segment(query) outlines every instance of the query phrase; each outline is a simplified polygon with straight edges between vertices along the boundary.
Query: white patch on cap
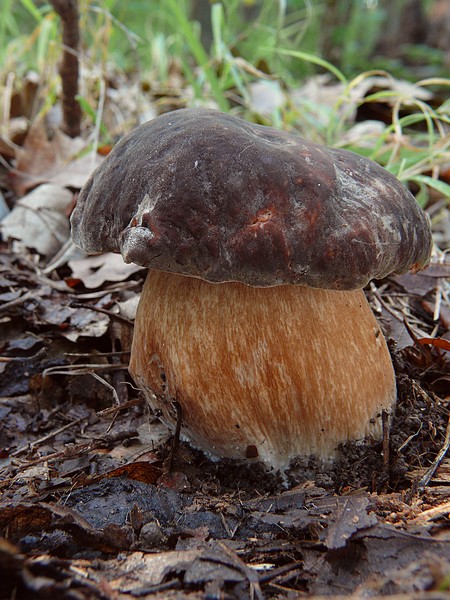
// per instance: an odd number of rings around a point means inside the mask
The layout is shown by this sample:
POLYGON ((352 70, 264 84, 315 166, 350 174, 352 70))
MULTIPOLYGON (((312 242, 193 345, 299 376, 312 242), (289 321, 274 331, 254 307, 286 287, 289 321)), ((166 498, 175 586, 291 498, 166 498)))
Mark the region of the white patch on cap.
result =
POLYGON ((128 226, 130 226, 130 223, 135 222, 136 226, 141 226, 144 214, 148 214, 152 212, 155 208, 160 198, 159 196, 151 197, 146 193, 138 207, 137 211, 129 221, 128 226))

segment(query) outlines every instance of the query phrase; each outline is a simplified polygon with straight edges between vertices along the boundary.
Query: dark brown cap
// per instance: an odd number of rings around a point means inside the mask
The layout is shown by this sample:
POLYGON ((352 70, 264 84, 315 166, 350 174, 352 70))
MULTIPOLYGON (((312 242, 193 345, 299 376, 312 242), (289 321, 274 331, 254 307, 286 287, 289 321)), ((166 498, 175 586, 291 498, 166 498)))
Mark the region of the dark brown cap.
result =
POLYGON ((410 193, 396 178, 374 162, 347 151, 320 146, 285 132, 243 121, 227 114, 205 109, 182 109, 161 116, 137 128, 119 142, 101 166, 96 169, 80 194, 72 219, 74 242, 90 253, 109 251, 121 252, 125 260, 147 267, 198 277, 212 282, 238 281, 257 286, 272 286, 286 283, 336 289, 354 289, 362 287, 371 279, 425 267, 429 259, 432 242, 427 218, 410 193))

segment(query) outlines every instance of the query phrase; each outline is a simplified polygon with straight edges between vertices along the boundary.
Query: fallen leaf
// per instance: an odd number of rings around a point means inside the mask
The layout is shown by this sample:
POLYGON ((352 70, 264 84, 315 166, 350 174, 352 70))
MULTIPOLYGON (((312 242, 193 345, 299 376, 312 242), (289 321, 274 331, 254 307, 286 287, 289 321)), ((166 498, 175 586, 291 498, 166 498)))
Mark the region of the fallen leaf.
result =
POLYGON ((73 491, 65 498, 65 505, 70 506, 93 527, 97 529, 102 529, 109 524, 124 526, 128 521, 129 511, 135 506, 158 521, 162 527, 171 527, 174 522, 179 520, 182 507, 190 501, 187 495, 178 493, 164 486, 158 487, 127 477, 112 476, 105 478, 73 491))
POLYGON ((34 324, 43 324, 57 326, 58 334, 73 342, 77 341, 79 337, 100 337, 107 331, 110 321, 109 316, 95 310, 95 306, 101 308, 110 303, 111 299, 110 295, 105 295, 94 304, 92 309, 69 307, 66 297, 48 286, 42 284, 39 289, 26 304, 29 318, 34 324))
POLYGON ((103 158, 96 154, 90 153, 72 160, 60 170, 57 172, 48 174, 48 181, 68 187, 81 189, 86 182, 93 170, 102 162, 103 158))
POLYGON ((358 530, 365 529, 374 525, 378 522, 377 517, 373 514, 368 514, 368 509, 370 505, 369 499, 365 496, 352 496, 345 498, 337 498, 337 508, 333 516, 335 520, 329 525, 328 533, 325 544, 329 550, 337 550, 345 547, 353 534, 358 530))
POLYGON ((148 484, 156 484, 157 481, 162 474, 162 470, 147 462, 140 461, 136 461, 113 470, 105 474, 100 478, 124 477, 148 484))
POLYGON ((10 140, 2 136, 0 136, 0 155, 6 158, 13 158, 15 157, 16 149, 10 140))
POLYGON ((388 524, 378 523, 374 526, 356 531, 344 551, 330 552, 320 566, 317 578, 311 587, 310 593, 332 597, 341 594, 343 588, 349 595, 359 586, 366 583, 375 575, 382 575, 395 567, 397 571, 406 567, 415 561, 419 560, 428 552, 444 557, 450 556, 450 541, 435 539, 428 534, 413 534, 399 530, 388 524))
POLYGON ((134 294, 132 297, 122 302, 116 302, 119 309, 119 314, 124 317, 132 321, 135 320, 137 308, 139 303, 140 297, 138 294, 134 294))
POLYGON ((15 352, 18 350, 27 351, 44 342, 44 338, 29 332, 25 332, 21 336, 7 342, 7 352, 9 353, 13 351, 15 352))
POLYGON ((105 552, 109 552, 119 549, 127 549, 131 544, 127 530, 113 523, 108 523, 101 531, 92 527, 87 520, 70 508, 42 503, 38 505, 24 502, 12 506, 4 504, 0 505, 0 531, 8 534, 8 538, 26 548, 31 544, 34 550, 47 551, 47 543, 51 543, 51 532, 56 529, 62 532, 59 543, 63 546, 77 544, 82 548, 90 547, 99 549, 105 552))
POLYGON ((425 337, 417 340, 419 344, 423 345, 428 344, 441 349, 448 351, 450 351, 450 341, 443 338, 429 338, 425 337))
POLYGON ((388 92, 383 100, 388 105, 394 105, 400 95, 405 105, 411 105, 415 99, 427 101, 432 97, 432 93, 423 87, 405 81, 383 76, 375 76, 360 78, 356 84, 349 86, 340 82, 336 83, 330 83, 330 76, 326 74, 320 74, 310 78, 299 88, 291 91, 290 98, 301 110, 306 104, 310 115, 314 115, 322 125, 326 125, 334 119, 336 112, 346 118, 347 122, 354 121, 357 113, 357 107, 366 96, 374 90, 384 91, 388 92), (390 95, 389 92, 396 92, 390 95))
POLYGON ((413 345, 413 341, 403 321, 401 313, 397 311, 398 317, 394 316, 393 311, 389 311, 383 306, 381 310, 380 320, 386 338, 395 341, 396 349, 401 350, 413 345))
POLYGON ((5 199, 4 196, 0 190, 0 221, 5 218, 5 217, 10 211, 5 199))
POLYGON ((186 570, 184 580, 185 584, 198 586, 207 582, 218 582, 223 585, 225 582, 230 583, 242 582, 246 581, 246 575, 233 564, 225 562, 227 558, 223 555, 209 554, 203 552, 200 556, 196 558, 190 566, 186 570))
POLYGON ((42 183, 49 182, 68 187, 81 188, 84 184, 95 167, 102 162, 103 158, 91 153, 81 157, 79 155, 86 147, 86 142, 80 138, 71 138, 56 129, 53 138, 49 141, 43 122, 36 122, 30 129, 24 143, 23 147, 16 150, 16 170, 10 173, 11 184, 19 196, 24 195, 28 189, 42 183))
POLYGON ((442 556, 427 551, 423 556, 400 569, 396 566, 380 574, 369 575, 366 581, 355 590, 353 597, 362 598, 378 598, 389 597, 393 600, 395 598, 423 600, 427 598, 438 600, 448 597, 448 591, 444 591, 442 584, 448 576, 448 564, 442 556), (442 592, 428 591, 442 589, 442 592))
POLYGON ((357 144, 359 147, 370 148, 374 148, 377 144, 381 135, 383 134, 386 125, 381 121, 368 119, 362 122, 357 123, 342 135, 341 142, 344 145, 353 145, 357 144))
POLYGON ((115 576, 111 583, 112 589, 120 591, 121 594, 128 593, 139 598, 141 588, 160 584, 165 580, 171 580, 170 574, 179 574, 185 572, 193 562, 203 551, 199 549, 183 551, 170 551, 162 553, 152 554, 145 554, 141 552, 135 552, 125 557, 121 556, 115 566, 114 572, 115 576))
POLYGON ((411 294, 415 294, 420 296, 424 296, 435 288, 439 279, 450 277, 450 264, 446 263, 436 263, 431 265, 426 269, 418 273, 408 273, 397 276, 391 276, 392 280, 402 286, 404 290, 411 294))
POLYGON ((121 255, 113 253, 106 253, 101 255, 91 256, 86 258, 68 261, 68 264, 73 274, 73 279, 78 279, 83 283, 86 288, 92 289, 101 287, 106 281, 113 282, 117 282, 124 281, 133 274, 143 269, 139 265, 125 263, 121 255))
POLYGON ((158 480, 158 485, 163 485, 179 492, 185 491, 190 489, 190 485, 187 476, 183 473, 179 471, 172 471, 168 473, 163 473, 158 480))
POLYGON ((16 240, 20 242, 22 247, 33 248, 45 256, 54 255, 68 238, 70 229, 66 211, 72 200, 72 193, 59 185, 46 184, 38 187, 27 195, 17 201, 13 209, 0 223, 0 231, 4 240, 16 240))
POLYGON ((16 157, 16 152, 21 147, 17 144, 23 143, 28 127, 28 120, 24 117, 18 117, 14 118, 10 118, 9 122, 6 124, 7 130, 5 135, 0 135, 0 153, 3 157, 11 159, 16 157))
POLYGON ((262 115, 270 116, 277 110, 282 108, 286 102, 286 98, 278 81, 260 80, 249 85, 250 97, 250 105, 253 111, 262 115))

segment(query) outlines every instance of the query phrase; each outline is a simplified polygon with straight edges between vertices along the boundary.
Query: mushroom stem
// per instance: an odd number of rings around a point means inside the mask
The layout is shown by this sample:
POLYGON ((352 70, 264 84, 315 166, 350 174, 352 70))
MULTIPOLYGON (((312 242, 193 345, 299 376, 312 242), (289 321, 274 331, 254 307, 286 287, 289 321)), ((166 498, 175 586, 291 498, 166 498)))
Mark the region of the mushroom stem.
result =
POLYGON ((313 454, 324 460, 333 459, 339 442, 381 435, 381 411, 390 409, 396 398, 395 376, 386 343, 362 290, 350 291, 334 291, 291 285, 263 288, 250 287, 240 283, 212 284, 199 279, 158 271, 150 271, 144 286, 136 318, 130 370, 152 407, 162 410, 162 419, 172 427, 176 420, 171 399, 179 401, 183 412, 183 433, 193 444, 214 455, 244 459, 256 456, 266 464, 277 469, 285 469, 293 457, 313 454))

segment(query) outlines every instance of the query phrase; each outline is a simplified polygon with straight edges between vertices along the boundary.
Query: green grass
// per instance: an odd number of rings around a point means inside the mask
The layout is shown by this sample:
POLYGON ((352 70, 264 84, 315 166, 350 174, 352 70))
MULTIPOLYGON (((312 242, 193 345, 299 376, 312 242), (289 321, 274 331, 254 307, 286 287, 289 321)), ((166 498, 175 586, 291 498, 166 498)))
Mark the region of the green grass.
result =
MULTIPOLYGON (((418 201, 425 206, 431 189, 450 199, 450 186, 439 179, 440 170, 450 162, 450 104, 447 100, 450 80, 442 77, 421 81, 415 86, 398 86, 388 73, 369 70, 368 63, 380 34, 381 12, 367 9, 370 3, 354 2, 349 12, 344 2, 338 4, 337 23, 328 31, 322 32, 327 23, 326 0, 261 0, 260 4, 247 0, 224 0, 211 3, 209 16, 202 24, 190 18, 190 2, 186 0, 132 0, 127 4, 114 0, 79 0, 83 49, 81 56, 83 77, 80 94, 85 129, 95 130, 102 141, 111 142, 111 130, 105 112, 120 110, 104 95, 108 80, 115 78, 125 86, 131 81, 139 81, 141 90, 133 87, 134 101, 149 105, 153 94, 176 98, 179 105, 212 105, 251 120, 296 132, 312 140, 350 149, 376 160, 403 181, 416 186, 418 201), (355 111, 371 103, 386 106, 391 115, 390 122, 378 125, 377 136, 366 133, 348 138, 353 131, 355 111), (252 85, 263 80, 285 97, 270 113, 259 114, 252 101, 252 85), (333 88, 332 98, 312 98, 300 93, 307 78, 320 73, 333 88), (338 61, 332 63, 321 56, 321 43, 326 35, 340 42, 338 61), (373 76, 385 77, 389 87, 365 95, 357 91, 373 76), (444 101, 432 105, 419 93, 425 89, 439 90, 444 101)), ((21 76, 31 69, 37 72, 41 82, 40 97, 34 117, 45 114, 59 95, 57 63, 61 53, 59 21, 46 2, 34 0, 3 0, 0 10, 0 93, 4 97, 11 93, 11 86, 20 92, 21 76)), ((432 66, 438 63, 438 51, 412 46, 409 51, 424 57, 432 66)), ((125 128, 133 125, 124 115, 125 128)))

